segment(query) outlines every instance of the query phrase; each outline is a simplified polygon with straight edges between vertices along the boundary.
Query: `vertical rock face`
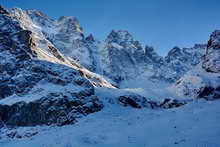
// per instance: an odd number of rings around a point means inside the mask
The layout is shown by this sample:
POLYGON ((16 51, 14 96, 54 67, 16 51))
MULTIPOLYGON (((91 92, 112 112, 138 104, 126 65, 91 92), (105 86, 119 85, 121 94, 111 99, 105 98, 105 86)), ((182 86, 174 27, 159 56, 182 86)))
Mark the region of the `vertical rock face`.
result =
POLYGON ((148 62, 150 62, 151 60, 152 64, 155 63, 157 64, 154 64, 160 67, 163 63, 164 64, 163 58, 156 53, 153 47, 147 46, 145 48, 145 55, 148 59, 147 63, 148 62))
POLYGON ((143 73, 148 70, 152 70, 151 68, 152 66, 160 64, 161 60, 160 61, 161 57, 160 57, 154 52, 152 47, 151 50, 148 50, 150 47, 143 48, 141 44, 137 41, 135 41, 130 33, 126 31, 118 30, 120 31, 115 31, 113 30, 108 36, 106 40, 105 39, 105 43, 103 51, 104 53, 102 58, 103 62, 103 68, 104 74, 117 82, 119 82, 123 80, 127 80, 143 73))
MULTIPOLYGON (((136 60, 134 56, 135 53, 138 48, 135 46, 133 38, 127 31, 117 31, 119 32, 112 31, 108 36, 105 42, 106 42, 105 47, 106 53, 105 58, 103 58, 105 65, 106 63, 106 68, 103 68, 104 74, 111 77, 111 78, 117 82, 127 79, 133 75, 131 74, 137 74, 138 71, 134 70, 137 69, 136 60)), ((139 48, 142 53, 144 53, 143 49, 139 48)))
POLYGON ((125 47, 123 48, 127 47, 132 46, 130 45, 134 44, 134 41, 132 36, 128 31, 120 30, 116 32, 117 31, 112 30, 110 34, 107 37, 106 42, 109 43, 115 43, 119 45, 125 47))
POLYGON ((202 65, 204 69, 208 72, 220 73, 220 30, 217 30, 215 31, 211 34, 210 39, 208 42, 207 50, 206 51, 205 60, 203 61, 203 65, 202 65))

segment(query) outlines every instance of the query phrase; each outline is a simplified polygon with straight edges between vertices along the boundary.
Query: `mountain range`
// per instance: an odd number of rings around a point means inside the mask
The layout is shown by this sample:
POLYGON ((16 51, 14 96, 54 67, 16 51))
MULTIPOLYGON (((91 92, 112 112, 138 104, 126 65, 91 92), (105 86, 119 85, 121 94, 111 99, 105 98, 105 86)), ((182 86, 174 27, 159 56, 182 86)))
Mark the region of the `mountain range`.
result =
POLYGON ((203 44, 196 44, 190 48, 183 48, 175 47, 171 49, 165 57, 160 56, 153 47, 147 45, 143 45, 138 41, 126 30, 112 30, 107 37, 102 40, 97 40, 93 35, 85 36, 77 18, 68 16, 63 16, 55 20, 50 18, 41 12, 34 10, 24 10, 17 8, 7 9, 0 6, 0 114, 0 127, 3 132, 1 138, 5 139, 24 138, 27 133, 19 136, 19 128, 24 127, 35 127, 39 125, 55 126, 74 125, 83 118, 87 118, 89 114, 95 115, 97 112, 101 112, 113 107, 116 105, 121 108, 128 107, 132 109, 136 108, 141 109, 155 109, 161 111, 176 109, 180 109, 192 103, 196 100, 201 99, 209 101, 219 99, 220 97, 220 31, 217 30, 212 33, 208 42, 203 44), (15 127, 16 133, 12 131, 11 127, 15 127))

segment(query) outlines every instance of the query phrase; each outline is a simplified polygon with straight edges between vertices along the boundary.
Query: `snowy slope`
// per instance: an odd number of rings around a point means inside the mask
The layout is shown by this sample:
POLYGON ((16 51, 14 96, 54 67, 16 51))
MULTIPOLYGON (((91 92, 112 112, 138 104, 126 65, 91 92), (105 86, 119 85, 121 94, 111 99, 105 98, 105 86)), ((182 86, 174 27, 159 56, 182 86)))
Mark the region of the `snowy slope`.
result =
POLYGON ((96 41, 92 35, 85 37, 78 21, 75 17, 61 17, 57 20, 51 19, 39 11, 31 10, 26 11, 16 8, 8 11, 0 6, 0 68, 1 72, 0 77, 0 147, 7 147, 101 147, 105 146, 114 147, 143 147, 175 147, 193 147, 202 146, 219 147, 220 129, 219 124, 220 118, 219 101, 207 101, 203 99, 192 99, 195 98, 218 99, 220 94, 219 65, 220 34, 218 30, 212 34, 205 54, 206 45, 196 45, 191 48, 173 48, 164 59, 159 56, 152 47, 147 46, 143 48, 141 44, 133 38, 129 31, 112 31, 104 41, 96 41), (170 82, 174 82, 179 79, 173 86, 170 82))
POLYGON ((186 96, 196 98, 203 97, 208 98, 220 98, 219 92, 218 91, 220 84, 219 85, 220 81, 219 74, 215 73, 206 72, 205 70, 201 68, 201 64, 200 64, 192 70, 188 72, 174 85, 169 88, 171 91, 175 91, 176 94, 180 96, 186 96), (216 91, 216 92, 213 91, 217 90, 216 91))
POLYGON ((3 138, 0 142, 1 147, 76 147, 116 147, 120 146, 127 147, 191 147, 201 147, 205 146, 212 147, 218 147, 220 143, 219 139, 220 137, 220 126, 219 128, 220 114, 219 110, 220 104, 219 100, 210 102, 204 101, 198 101, 177 109, 167 110, 136 109, 120 107, 116 105, 112 105, 100 112, 91 115, 82 119, 75 125, 71 125, 63 127, 50 127, 22 128, 7 130, 2 130, 2 134, 9 134, 16 131, 18 136, 24 136, 23 138, 17 139, 3 138), (24 137, 29 135, 33 137, 24 137), (31 134, 37 134, 34 136, 31 134))

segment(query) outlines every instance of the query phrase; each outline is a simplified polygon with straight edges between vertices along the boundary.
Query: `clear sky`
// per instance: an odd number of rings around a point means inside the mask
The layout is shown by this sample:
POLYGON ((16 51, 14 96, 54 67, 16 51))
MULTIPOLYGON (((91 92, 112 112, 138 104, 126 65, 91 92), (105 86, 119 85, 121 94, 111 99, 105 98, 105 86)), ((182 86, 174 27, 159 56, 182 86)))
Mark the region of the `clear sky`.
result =
POLYGON ((101 40, 105 39, 109 32, 113 29, 118 30, 118 29, 127 30, 133 35, 135 39, 140 41, 143 45, 147 44, 155 47, 155 48, 161 55, 165 55, 173 46, 186 47, 190 47, 197 43, 206 43, 211 32, 216 29, 220 29, 220 0, 0 0, 0 4, 1 4, 8 8, 15 7, 19 7, 25 9, 36 9, 41 11, 53 18, 57 18, 60 16, 76 16, 80 21, 86 35, 87 34, 92 33, 96 38, 101 40))

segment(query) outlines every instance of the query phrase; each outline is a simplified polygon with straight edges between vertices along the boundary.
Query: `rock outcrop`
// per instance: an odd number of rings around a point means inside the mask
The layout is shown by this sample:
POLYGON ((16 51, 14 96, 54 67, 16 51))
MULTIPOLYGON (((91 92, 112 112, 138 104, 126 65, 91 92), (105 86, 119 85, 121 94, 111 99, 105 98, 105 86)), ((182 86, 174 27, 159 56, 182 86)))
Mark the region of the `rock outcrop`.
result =
POLYGON ((184 95, 191 97, 198 98, 215 99, 219 99, 220 97, 220 35, 219 31, 214 31, 211 35, 207 47, 204 59, 201 62, 197 67, 190 71, 179 80, 173 87, 173 89, 176 89, 177 93, 177 94, 184 95))
POLYGON ((102 50, 102 54, 101 58, 103 62, 102 65, 103 75, 104 75, 110 78, 119 83, 120 81, 129 79, 134 78, 148 70, 153 70, 152 67, 157 67, 161 64, 162 58, 155 53, 151 47, 147 47, 144 49, 141 44, 137 41, 133 39, 132 35, 129 32, 120 30, 119 31, 115 31, 113 30, 108 36, 106 40, 105 41, 104 46, 102 50))
POLYGON ((215 31, 211 34, 210 39, 208 42, 207 50, 206 51, 205 60, 203 61, 203 65, 202 65, 204 69, 208 72, 220 73, 220 30, 217 30, 215 31))

